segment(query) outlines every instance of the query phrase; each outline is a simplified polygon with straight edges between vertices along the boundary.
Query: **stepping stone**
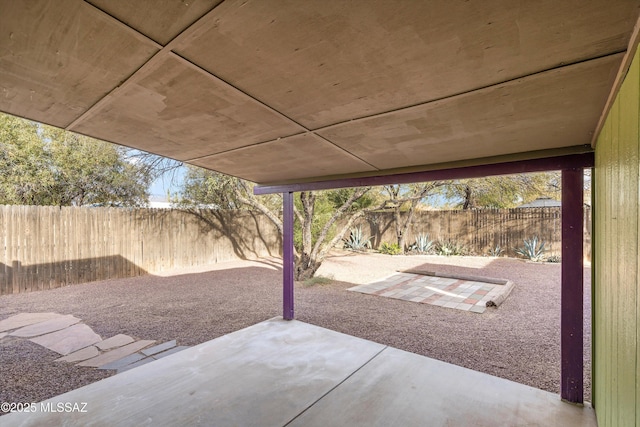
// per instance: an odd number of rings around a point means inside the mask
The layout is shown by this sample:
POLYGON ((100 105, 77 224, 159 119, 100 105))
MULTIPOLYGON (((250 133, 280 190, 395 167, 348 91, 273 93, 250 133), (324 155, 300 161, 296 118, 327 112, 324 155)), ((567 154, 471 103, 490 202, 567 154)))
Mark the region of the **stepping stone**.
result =
POLYGON ((49 333, 60 330, 77 323, 82 320, 70 315, 60 317, 23 327, 11 333, 10 336, 24 337, 28 338, 46 334, 49 333))
POLYGON ((146 357, 138 353, 133 353, 133 354, 104 365, 102 365, 97 369, 112 370, 116 370, 139 361, 146 357))
POLYGON ((97 334, 88 326, 84 324, 76 324, 61 330, 31 339, 30 341, 63 355, 66 355, 101 341, 101 337, 97 334))
POLYGON ((0 321, 0 332, 3 332, 11 330, 38 323, 56 318, 63 317, 63 315, 49 312, 50 313, 21 313, 0 321))
POLYGON ((152 356, 155 359, 159 359, 170 355, 183 350, 184 350, 191 347, 188 346, 178 346, 166 351, 152 356))
POLYGON ((159 353, 174 347, 176 346, 176 340, 172 340, 156 346, 143 350, 142 353, 147 356, 150 356, 154 354, 159 353))
POLYGON ((154 340, 141 340, 107 352, 78 364, 78 366, 99 367, 115 361, 131 354, 135 353, 144 348, 147 347, 155 342, 154 340))
POLYGON ((123 346, 134 342, 133 338, 127 335, 121 334, 117 334, 119 335, 114 336, 96 344, 97 347, 101 350, 106 350, 114 348, 123 346))
POLYGON ((90 346, 77 351, 61 358, 54 360, 57 362, 68 362, 70 363, 83 361, 97 356, 100 354, 98 349, 94 346, 90 346))
POLYGON ((125 371, 132 369, 136 367, 141 366, 156 360, 157 359, 155 359, 151 357, 147 357, 137 362, 123 367, 118 369, 117 372, 118 374, 125 371))

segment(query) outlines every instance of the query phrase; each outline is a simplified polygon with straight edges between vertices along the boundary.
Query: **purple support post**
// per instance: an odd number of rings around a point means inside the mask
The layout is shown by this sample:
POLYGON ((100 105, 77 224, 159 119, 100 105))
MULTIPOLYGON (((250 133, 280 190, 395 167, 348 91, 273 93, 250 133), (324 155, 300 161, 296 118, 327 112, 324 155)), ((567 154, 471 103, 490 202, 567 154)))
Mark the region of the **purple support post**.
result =
POLYGON ((562 244, 561 287, 561 398, 566 401, 574 403, 583 403, 583 251, 583 168, 573 168, 562 170, 562 244))
POLYGON ((293 252, 294 246, 293 240, 294 232, 293 192, 284 192, 283 195, 283 318, 286 320, 292 320, 294 316, 294 256, 293 252))

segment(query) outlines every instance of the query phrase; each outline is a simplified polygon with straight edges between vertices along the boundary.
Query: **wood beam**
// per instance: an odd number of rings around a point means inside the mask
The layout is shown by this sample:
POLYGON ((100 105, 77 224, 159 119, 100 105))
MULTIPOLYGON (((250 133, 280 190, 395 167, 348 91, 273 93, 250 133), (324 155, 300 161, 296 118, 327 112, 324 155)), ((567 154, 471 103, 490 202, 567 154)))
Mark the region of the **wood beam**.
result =
POLYGON ((594 156, 593 152, 582 153, 552 157, 487 164, 398 174, 351 178, 312 182, 275 185, 259 185, 254 188, 254 194, 258 195, 278 193, 308 191, 355 187, 387 185, 394 184, 403 184, 443 180, 477 178, 489 176, 557 170, 593 167, 594 163, 594 156))

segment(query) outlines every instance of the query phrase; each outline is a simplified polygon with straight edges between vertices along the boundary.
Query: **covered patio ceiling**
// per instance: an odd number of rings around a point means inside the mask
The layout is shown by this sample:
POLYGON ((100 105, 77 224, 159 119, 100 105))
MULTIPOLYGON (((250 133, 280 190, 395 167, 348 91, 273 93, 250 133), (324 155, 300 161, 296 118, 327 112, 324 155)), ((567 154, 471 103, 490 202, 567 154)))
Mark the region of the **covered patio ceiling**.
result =
POLYGON ((640 0, 585 0, 517 2, 511 0, 435 1, 162 0, 148 1, 108 0, 0 0, 0 110, 5 112, 268 185, 421 171, 473 161, 484 163, 588 151, 617 75, 640 11, 640 0))

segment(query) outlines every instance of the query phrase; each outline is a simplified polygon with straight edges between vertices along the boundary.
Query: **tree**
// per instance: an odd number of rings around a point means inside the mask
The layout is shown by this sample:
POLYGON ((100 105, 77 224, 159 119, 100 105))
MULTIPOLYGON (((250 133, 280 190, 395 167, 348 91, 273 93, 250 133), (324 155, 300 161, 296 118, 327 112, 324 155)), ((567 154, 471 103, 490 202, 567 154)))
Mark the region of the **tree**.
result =
MULTIPOLYGON (((335 247, 349 228, 368 211, 382 208, 383 202, 376 205, 377 199, 369 195, 370 188, 357 188, 315 192, 311 191, 296 193, 294 211, 297 221, 295 230, 296 280, 304 280, 313 276, 331 248, 335 247), (346 219, 341 227, 337 229, 337 222, 342 219, 346 219)), ((188 171, 186 175, 177 201, 180 206, 187 208, 207 206, 216 209, 229 209, 246 208, 258 211, 266 215, 282 234, 283 228, 281 215, 282 199, 280 195, 254 196, 252 184, 246 181, 215 172, 188 166, 188 171)))
POLYGON ((406 248, 406 239, 407 233, 413 221, 414 215, 419 202, 429 196, 442 187, 449 184, 449 182, 441 181, 435 181, 431 182, 405 185, 388 185, 383 187, 388 196, 385 207, 393 209, 397 243, 401 251, 405 254, 406 248), (404 209, 406 213, 403 219, 401 214, 404 209))
POLYGON ((534 173, 520 174, 471 179, 457 180, 450 183, 447 187, 445 193, 447 198, 458 201, 457 206, 463 209, 486 208, 513 208, 520 204, 529 202, 539 197, 545 197, 558 198, 560 189, 560 172, 545 172, 543 173, 534 173))
MULTIPOLYGON (((296 194, 294 208, 296 219, 294 240, 296 260, 295 280, 304 280, 313 276, 331 249, 335 247, 358 219, 365 217, 368 213, 383 209, 392 205, 397 207, 397 217, 400 218, 400 209, 404 206, 408 211, 404 221, 398 228, 399 243, 404 247, 404 238, 412 221, 414 212, 419 202, 445 183, 433 182, 403 186, 388 186, 386 196, 380 187, 367 187, 321 191, 304 191, 296 194)), ((258 211, 266 215, 282 234, 283 228, 281 214, 282 199, 280 195, 258 196, 253 195, 253 187, 249 182, 222 174, 194 167, 189 167, 178 198, 178 204, 186 208, 201 207, 205 206, 216 209, 233 209, 246 208, 258 211)))
POLYGON ((126 155, 126 148, 44 125, 39 124, 8 115, 0 114, 0 169, 3 173, 0 177, 0 204, 9 204, 75 206, 95 204, 107 206, 137 206, 146 205, 148 198, 148 187, 153 177, 152 172, 138 162, 129 160, 126 155))

